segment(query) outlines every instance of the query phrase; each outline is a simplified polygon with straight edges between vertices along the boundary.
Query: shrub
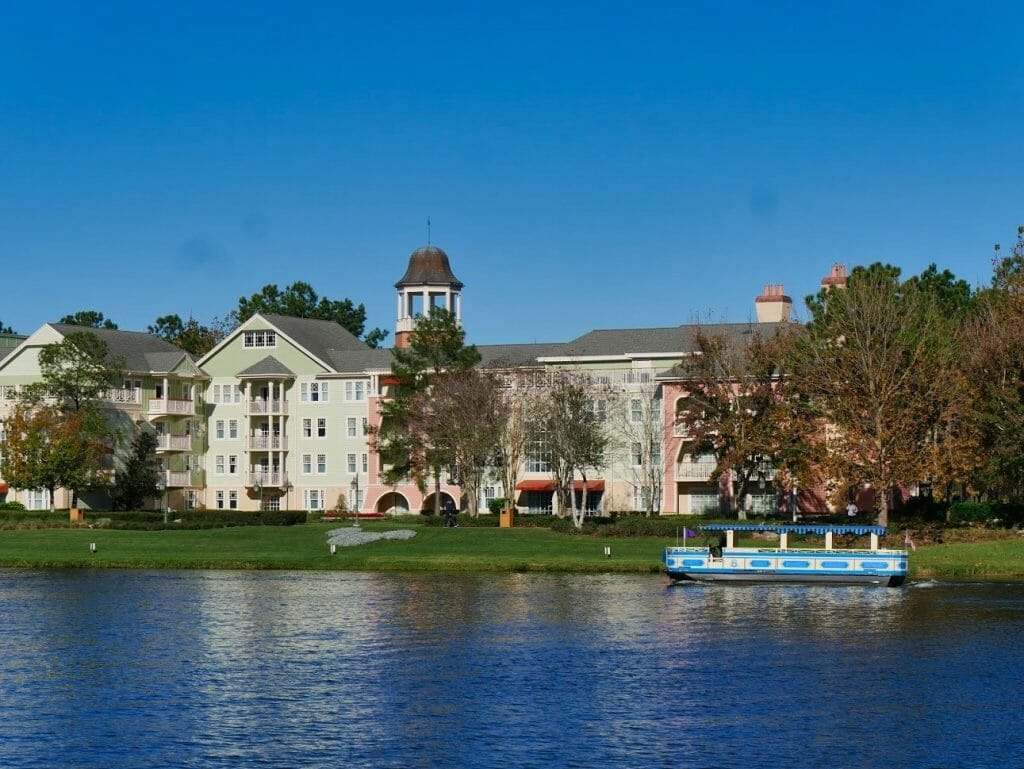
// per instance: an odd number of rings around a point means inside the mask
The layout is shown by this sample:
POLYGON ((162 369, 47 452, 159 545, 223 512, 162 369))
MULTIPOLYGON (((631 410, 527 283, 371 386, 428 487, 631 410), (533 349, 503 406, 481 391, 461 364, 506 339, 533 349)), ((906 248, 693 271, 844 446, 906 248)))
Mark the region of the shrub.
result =
POLYGON ((984 522, 996 517, 994 512, 989 504, 984 502, 959 502, 952 504, 949 510, 949 521, 955 523, 971 523, 984 522))
POLYGON ((8 502, 0 502, 0 511, 24 511, 25 508, 24 504, 16 501, 10 501, 8 502))
POLYGON ((488 507, 491 513, 495 515, 500 514, 506 503, 506 498, 493 498, 488 503, 488 507))

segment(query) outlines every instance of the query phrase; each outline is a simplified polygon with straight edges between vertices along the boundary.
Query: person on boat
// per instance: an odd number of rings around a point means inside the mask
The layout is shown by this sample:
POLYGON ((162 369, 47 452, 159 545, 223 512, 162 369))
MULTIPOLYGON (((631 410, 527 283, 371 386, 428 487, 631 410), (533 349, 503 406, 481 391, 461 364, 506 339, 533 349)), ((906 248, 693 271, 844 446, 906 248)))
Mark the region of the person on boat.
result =
POLYGON ((857 504, 855 502, 851 501, 847 506, 846 510, 848 519, 853 519, 858 515, 859 511, 857 504))
POLYGON ((711 556, 718 558, 722 557, 724 547, 727 541, 726 532, 720 532, 718 540, 718 544, 710 549, 711 556))

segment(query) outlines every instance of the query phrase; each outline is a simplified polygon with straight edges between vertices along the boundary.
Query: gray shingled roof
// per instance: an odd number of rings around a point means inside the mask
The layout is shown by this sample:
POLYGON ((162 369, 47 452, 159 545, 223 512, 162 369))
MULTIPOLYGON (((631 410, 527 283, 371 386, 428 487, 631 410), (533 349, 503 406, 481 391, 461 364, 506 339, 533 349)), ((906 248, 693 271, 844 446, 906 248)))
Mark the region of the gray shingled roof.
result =
POLYGON ((560 355, 565 343, 530 343, 528 344, 478 345, 477 348, 481 355, 480 368, 505 368, 535 364, 538 357, 560 355))
MULTIPOLYGON (((780 327, 791 328, 797 328, 796 324, 787 322, 771 323, 752 323, 692 325, 686 327, 688 331, 688 346, 685 351, 691 351, 695 349, 694 337, 698 329, 703 330, 706 335, 723 335, 732 347, 739 348, 746 346, 756 334, 770 334, 780 327)), ((673 379, 686 378, 690 376, 684 362, 675 365, 668 369, 657 374, 656 379, 673 379)))
POLYGON ((682 353, 692 351, 695 346, 694 340, 696 332, 700 330, 707 334, 723 334, 738 341, 749 338, 755 328, 764 331, 773 330, 779 323, 751 323, 688 324, 668 328, 626 329, 604 329, 591 331, 565 344, 561 351, 553 354, 569 356, 638 355, 656 353, 682 353))
POLYGON ((168 372, 176 368, 184 358, 192 359, 183 350, 160 338, 148 333, 86 327, 69 324, 55 323, 49 325, 63 336, 73 333, 91 333, 106 343, 110 357, 123 359, 125 370, 135 372, 168 372))
POLYGON ((326 363, 332 362, 332 353, 336 351, 347 351, 360 352, 372 349, 336 322, 261 313, 260 316, 312 354, 326 363))
POLYGON ((390 350, 370 348, 364 345, 364 350, 328 350, 328 360, 338 373, 360 373, 374 369, 390 370, 392 358, 390 350))
POLYGON ((246 377, 257 377, 278 376, 293 377, 296 375, 282 363, 273 356, 267 356, 249 367, 237 373, 236 376, 241 378, 246 377))

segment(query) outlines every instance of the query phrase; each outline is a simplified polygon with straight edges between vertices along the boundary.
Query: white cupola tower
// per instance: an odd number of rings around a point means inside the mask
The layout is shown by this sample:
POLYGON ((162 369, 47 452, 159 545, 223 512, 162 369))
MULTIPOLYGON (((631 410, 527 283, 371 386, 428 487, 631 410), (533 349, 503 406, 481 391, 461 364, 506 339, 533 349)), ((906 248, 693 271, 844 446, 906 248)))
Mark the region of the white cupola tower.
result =
POLYGON ((408 267, 404 276, 395 284, 397 291, 397 318, 395 336, 395 347, 408 347, 410 334, 413 329, 417 316, 428 316, 433 308, 447 309, 461 325, 461 291, 464 284, 456 278, 452 272, 447 254, 435 246, 429 245, 416 250, 410 255, 408 267))

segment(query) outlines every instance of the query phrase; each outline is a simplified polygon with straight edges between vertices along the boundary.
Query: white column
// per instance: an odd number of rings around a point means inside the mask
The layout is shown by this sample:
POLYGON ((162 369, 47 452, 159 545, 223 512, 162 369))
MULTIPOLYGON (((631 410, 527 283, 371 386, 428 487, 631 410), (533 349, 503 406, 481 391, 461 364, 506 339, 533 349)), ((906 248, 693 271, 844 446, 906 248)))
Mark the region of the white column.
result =
POLYGON ((833 531, 827 531, 825 535, 825 549, 829 550, 833 549, 833 531))

